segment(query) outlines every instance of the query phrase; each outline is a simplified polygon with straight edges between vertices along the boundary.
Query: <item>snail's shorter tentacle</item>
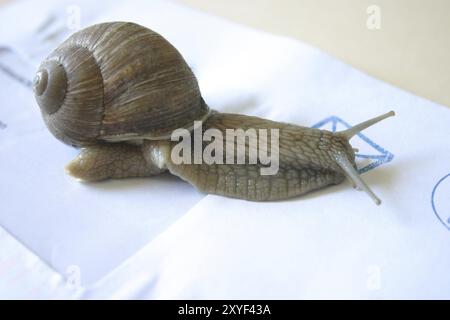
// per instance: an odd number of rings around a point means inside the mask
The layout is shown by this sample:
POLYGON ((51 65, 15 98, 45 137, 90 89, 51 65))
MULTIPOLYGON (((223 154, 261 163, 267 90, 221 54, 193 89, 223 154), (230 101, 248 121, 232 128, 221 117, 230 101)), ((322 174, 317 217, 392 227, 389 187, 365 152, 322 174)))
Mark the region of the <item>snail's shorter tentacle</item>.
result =
POLYGON ((98 145, 81 149, 80 154, 65 167, 67 173, 83 181, 97 181, 112 178, 145 177, 155 175, 164 171, 165 169, 161 168, 146 160, 142 151, 142 147, 125 143, 117 143, 113 144, 98 145))

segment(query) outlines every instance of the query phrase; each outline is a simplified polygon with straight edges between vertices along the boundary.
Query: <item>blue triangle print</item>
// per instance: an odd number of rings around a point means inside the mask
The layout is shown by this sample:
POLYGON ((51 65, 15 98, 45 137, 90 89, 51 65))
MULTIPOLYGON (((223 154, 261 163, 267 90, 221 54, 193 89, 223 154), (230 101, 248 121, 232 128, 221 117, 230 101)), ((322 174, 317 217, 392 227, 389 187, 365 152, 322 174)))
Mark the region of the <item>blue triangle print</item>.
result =
MULTIPOLYGON (((366 136, 359 132, 352 140, 352 145, 360 150, 355 155, 357 162, 358 172, 361 174, 371 170, 383 164, 391 161, 394 157, 394 155, 366 136), (357 138, 358 141, 354 142, 357 138)), ((352 126, 337 116, 332 116, 320 121, 311 127, 316 128, 326 129, 333 132, 344 130, 352 127, 352 126)))

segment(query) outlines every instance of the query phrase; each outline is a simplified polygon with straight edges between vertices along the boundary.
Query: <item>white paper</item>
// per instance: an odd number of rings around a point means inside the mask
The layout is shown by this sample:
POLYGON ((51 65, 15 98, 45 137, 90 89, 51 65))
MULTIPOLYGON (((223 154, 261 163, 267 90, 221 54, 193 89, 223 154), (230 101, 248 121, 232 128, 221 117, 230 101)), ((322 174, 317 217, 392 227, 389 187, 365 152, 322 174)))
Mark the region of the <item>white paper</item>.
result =
MULTIPOLYGON (((323 124, 322 128, 339 130, 393 109, 397 115, 368 129, 350 142, 370 159, 358 159, 358 166, 365 171, 377 160, 380 165, 361 175, 384 202, 376 207, 364 193, 356 191, 345 183, 287 201, 258 203, 201 194, 188 184, 169 175, 153 178, 83 184, 65 175, 62 167, 76 155, 76 150, 61 144, 46 130, 29 88, 0 71, 1 97, 0 120, 4 125, 0 132, 0 198, 2 202, 0 224, 64 277, 75 267, 79 268, 84 298, 450 298, 450 176, 450 110, 374 79, 308 46, 293 40, 266 34, 168 2, 160 1, 133 1, 106 6, 95 15, 82 5, 92 18, 82 24, 115 20, 130 20, 147 26, 162 34, 178 48, 196 73, 204 98, 212 108, 222 111, 243 113, 308 126, 323 124)), ((0 38, 1 43, 14 42, 17 48, 26 43, 26 32, 16 37, 0 38)), ((39 60, 35 57, 26 62, 31 66, 39 60)), ((3 31, 8 19, 0 19, 3 31)))

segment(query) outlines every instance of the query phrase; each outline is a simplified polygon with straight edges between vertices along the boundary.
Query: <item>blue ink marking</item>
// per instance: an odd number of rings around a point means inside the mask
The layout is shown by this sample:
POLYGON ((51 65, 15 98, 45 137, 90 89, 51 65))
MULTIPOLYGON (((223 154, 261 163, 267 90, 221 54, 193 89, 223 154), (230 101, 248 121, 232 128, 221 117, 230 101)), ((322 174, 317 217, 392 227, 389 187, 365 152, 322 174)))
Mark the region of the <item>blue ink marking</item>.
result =
MULTIPOLYGON (((358 158, 375 160, 362 168, 358 168, 358 173, 361 174, 373 169, 385 163, 391 162, 394 157, 394 155, 390 152, 386 150, 361 133, 358 133, 357 136, 380 153, 376 155, 368 154, 354 154, 358 158)), ((336 116, 331 116, 311 126, 314 128, 319 128, 331 122, 332 124, 332 132, 336 132, 337 124, 341 124, 347 128, 351 128, 352 126, 343 120, 336 116)))
POLYGON ((8 126, 6 124, 1 121, 0 122, 0 129, 4 129, 8 126))
POLYGON ((26 79, 18 74, 13 70, 2 64, 0 64, 0 71, 4 73, 6 75, 24 85, 28 88, 32 88, 32 83, 30 80, 26 79))
POLYGON ((436 191, 441 183, 446 179, 450 177, 450 173, 446 175, 439 180, 434 187, 431 194, 431 203, 434 213, 441 223, 450 231, 450 216, 447 220, 448 226, 445 222, 441 217, 437 211, 435 204, 435 195, 436 191))

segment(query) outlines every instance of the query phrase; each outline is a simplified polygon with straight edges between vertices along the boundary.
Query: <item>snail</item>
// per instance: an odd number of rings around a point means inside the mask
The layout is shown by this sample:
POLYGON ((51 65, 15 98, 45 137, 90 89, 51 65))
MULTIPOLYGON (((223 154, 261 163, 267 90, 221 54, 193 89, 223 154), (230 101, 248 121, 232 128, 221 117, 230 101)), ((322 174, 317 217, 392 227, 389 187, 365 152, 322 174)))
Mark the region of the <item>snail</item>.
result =
MULTIPOLYGON (((128 22, 109 22, 91 26, 74 33, 48 56, 40 65, 33 83, 33 90, 45 123, 51 133, 62 142, 81 149, 79 155, 65 167, 70 175, 85 181, 96 181, 112 178, 145 177, 168 171, 193 185, 202 192, 255 201, 280 200, 298 196, 329 185, 341 183, 347 178, 356 188, 364 190, 378 205, 380 200, 363 181, 356 170, 355 152, 348 141, 362 130, 386 118, 395 115, 393 111, 364 122, 344 131, 334 132, 273 121, 246 115, 221 113, 209 108, 202 97, 196 77, 177 49, 158 33, 137 24, 128 22), (182 129, 186 132, 194 132, 196 123, 201 123, 201 134, 211 129, 225 136, 227 129, 276 130, 278 139, 267 144, 267 148, 276 147, 270 152, 278 154, 278 170, 272 174, 263 175, 260 171, 268 165, 259 159, 256 163, 233 163, 177 162, 173 160, 173 152, 179 142, 172 139, 174 131, 182 129)), ((200 146, 200 152, 208 148, 204 139, 200 146)))

